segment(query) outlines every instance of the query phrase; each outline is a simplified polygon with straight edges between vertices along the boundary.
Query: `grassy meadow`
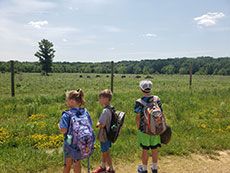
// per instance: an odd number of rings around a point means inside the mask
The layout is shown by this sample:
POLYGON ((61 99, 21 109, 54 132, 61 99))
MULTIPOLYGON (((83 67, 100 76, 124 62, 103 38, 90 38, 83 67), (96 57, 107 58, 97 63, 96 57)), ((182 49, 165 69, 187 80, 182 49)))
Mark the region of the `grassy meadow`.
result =
MULTIPOLYGON (((61 118, 61 114, 64 110, 68 109, 65 104, 65 91, 82 88, 85 94, 86 102, 85 106, 91 115, 95 132, 97 135, 98 130, 95 126, 98 119, 103 108, 98 101, 98 93, 102 90, 110 87, 110 77, 106 77, 106 74, 100 74, 101 78, 95 78, 96 74, 82 74, 83 78, 78 77, 80 74, 73 73, 63 74, 50 74, 50 76, 42 76, 39 74, 31 74, 27 73, 15 75, 15 97, 11 98, 10 73, 0 73, 0 172, 39 172, 47 169, 51 170, 60 169, 63 164, 63 156, 61 150, 63 137, 58 130, 57 125, 61 118)), ((191 153, 201 153, 214 154, 216 150, 221 150, 230 149, 230 76, 193 76, 193 85, 191 91, 189 88, 189 75, 152 75, 153 89, 152 94, 160 97, 163 105, 163 109, 167 118, 167 123, 172 129, 173 135, 171 141, 167 146, 163 145, 160 149, 161 158, 167 155, 187 155, 191 153)), ((136 99, 142 96, 139 87, 139 81, 144 79, 145 75, 141 75, 141 79, 136 79, 134 75, 126 75, 126 78, 121 78, 121 75, 115 74, 114 83, 114 92, 112 102, 116 109, 126 112, 126 119, 121 134, 111 150, 112 157, 115 163, 124 162, 128 163, 140 158, 141 151, 137 146, 135 115, 133 111, 136 99)), ((94 165, 100 163, 101 155, 99 142, 97 140, 95 152, 91 158, 91 164, 94 165)), ((83 166, 86 166, 86 161, 83 161, 83 166)))

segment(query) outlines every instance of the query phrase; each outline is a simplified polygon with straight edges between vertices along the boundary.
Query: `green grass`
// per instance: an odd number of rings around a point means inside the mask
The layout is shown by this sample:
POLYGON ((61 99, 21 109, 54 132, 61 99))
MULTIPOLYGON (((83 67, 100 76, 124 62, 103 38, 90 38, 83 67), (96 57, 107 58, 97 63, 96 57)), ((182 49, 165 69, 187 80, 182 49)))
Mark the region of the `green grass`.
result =
MULTIPOLYGON (((84 78, 79 78, 79 74, 51 74, 51 76, 42 76, 39 74, 23 74, 23 78, 20 82, 18 73, 15 77, 16 93, 16 97, 12 98, 10 91, 10 73, 0 74, 0 168, 0 172, 38 172, 51 167, 55 168, 58 165, 62 166, 62 153, 59 153, 62 139, 56 124, 60 121, 62 111, 66 110, 65 99, 65 91, 82 88, 85 94, 86 100, 86 106, 93 120, 93 127, 97 135, 98 130, 95 125, 103 108, 98 101, 98 93, 105 88, 110 88, 110 78, 106 78, 106 74, 102 74, 100 78, 95 78, 96 74, 89 74, 83 74, 84 78), (37 118, 33 119, 28 117, 37 114, 37 118), (91 76, 91 78, 86 78, 87 75, 91 76), (46 152, 51 150, 55 152, 46 152)), ((168 125, 172 127, 173 136, 169 144, 160 149, 160 156, 171 155, 187 155, 191 153, 213 153, 218 150, 230 149, 230 76, 193 76, 193 83, 192 90, 189 89, 189 75, 153 75, 153 89, 152 94, 157 95, 161 98, 168 125)), ((117 109, 127 112, 124 126, 118 140, 113 146, 111 151, 113 159, 117 162, 130 162, 136 160, 141 154, 141 150, 137 147, 135 115, 133 111, 136 99, 142 96, 139 87, 139 81, 145 77, 143 75, 141 79, 135 79, 135 75, 127 75, 123 80, 121 76, 116 74, 114 80, 114 92, 112 103, 117 109)), ((101 154, 98 140, 97 147, 92 157, 91 162, 95 164, 100 162, 101 154)), ((83 161, 83 167, 87 163, 83 161)))

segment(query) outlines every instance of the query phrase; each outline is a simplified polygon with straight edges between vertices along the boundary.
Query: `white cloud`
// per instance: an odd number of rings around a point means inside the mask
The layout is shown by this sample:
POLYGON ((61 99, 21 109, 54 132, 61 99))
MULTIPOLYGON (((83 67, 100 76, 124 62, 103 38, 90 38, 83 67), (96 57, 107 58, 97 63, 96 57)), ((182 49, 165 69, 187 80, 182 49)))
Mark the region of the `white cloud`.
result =
POLYGON ((224 13, 220 12, 221 13, 214 12, 210 12, 208 13, 203 15, 199 17, 194 18, 195 22, 196 20, 198 25, 202 25, 207 26, 216 25, 217 18, 218 19, 223 18, 225 16, 224 13))
POLYGON ((67 8, 72 11, 76 11, 80 9, 79 8, 69 7, 67 8))
POLYGON ((48 23, 48 21, 41 21, 33 22, 35 21, 30 21, 28 24, 35 28, 39 29, 40 27, 41 29, 41 26, 49 24, 48 23))
POLYGON ((67 42, 68 40, 64 38, 62 40, 63 42, 67 42))
POLYGON ((116 48, 113 47, 109 48, 109 50, 116 50, 114 49, 116 48))
POLYGON ((145 33, 147 34, 143 34, 139 36, 142 37, 146 39, 150 39, 158 36, 155 34, 149 33, 145 33))
POLYGON ((113 26, 104 26, 104 29, 108 32, 121 32, 121 29, 113 26))
POLYGON ((147 38, 150 38, 158 36, 155 34, 148 33, 143 35, 143 36, 147 38))

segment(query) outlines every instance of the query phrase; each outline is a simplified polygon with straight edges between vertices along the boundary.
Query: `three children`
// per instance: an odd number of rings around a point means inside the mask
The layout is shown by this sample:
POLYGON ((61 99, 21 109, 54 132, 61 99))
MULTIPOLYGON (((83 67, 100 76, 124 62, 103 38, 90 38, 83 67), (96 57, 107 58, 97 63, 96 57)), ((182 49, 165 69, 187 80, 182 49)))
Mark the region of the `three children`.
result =
MULTIPOLYGON (((102 153, 102 161, 100 167, 92 172, 95 173, 107 172, 110 173, 116 173, 112 163, 112 159, 110 153, 110 149, 112 144, 107 137, 107 133, 109 130, 112 117, 111 106, 110 102, 112 98, 112 92, 107 89, 100 92, 99 97, 99 101, 101 105, 104 105, 104 108, 101 113, 99 120, 95 126, 100 128, 98 134, 97 138, 100 142, 101 149, 102 153), (108 169, 106 169, 106 163, 109 165, 108 169)), ((136 121, 138 132, 137 131, 138 142, 138 146, 142 147, 142 164, 138 168, 138 173, 147 173, 148 152, 150 148, 152 152, 152 165, 151 169, 152 173, 157 173, 158 150, 157 148, 161 146, 160 136, 153 136, 143 133, 144 119, 143 115, 144 111, 144 106, 140 102, 136 102, 134 111, 136 114, 136 121)), ((81 111, 83 108, 85 102, 84 98, 84 94, 82 90, 68 92, 66 96, 66 103, 69 108, 73 111, 81 111)), ((160 99, 159 97, 150 95, 152 88, 152 82, 147 80, 140 82, 140 87, 143 94, 142 100, 147 103, 151 101, 155 101, 160 108, 165 119, 160 99)), ((74 172, 81 173, 81 165, 80 161, 75 161, 67 156, 66 165, 63 169, 63 172, 69 172, 72 165, 74 166, 74 172)), ((69 115, 64 113, 59 124, 59 128, 66 138, 66 134, 69 127, 69 123, 70 119, 69 115)), ((88 117, 92 126, 92 121, 90 116, 88 113, 88 117)))

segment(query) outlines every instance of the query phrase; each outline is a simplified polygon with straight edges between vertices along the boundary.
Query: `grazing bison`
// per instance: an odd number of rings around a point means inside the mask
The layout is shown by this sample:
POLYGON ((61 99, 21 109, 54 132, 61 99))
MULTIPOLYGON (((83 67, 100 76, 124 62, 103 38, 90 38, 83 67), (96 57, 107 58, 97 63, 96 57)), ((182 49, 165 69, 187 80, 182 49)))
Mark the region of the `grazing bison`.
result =
POLYGON ((79 77, 82 78, 84 76, 80 75, 79 77))
POLYGON ((107 75, 106 75, 107 78, 111 76, 107 75))
POLYGON ((92 78, 89 76, 87 76, 87 78, 92 78))
POLYGON ((121 78, 126 78, 126 76, 124 75, 122 75, 121 78))
POLYGON ((100 77, 100 75, 96 75, 96 78, 100 77))
POLYGON ((153 77, 148 75, 148 76, 145 77, 145 79, 152 79, 153 77))
POLYGON ((141 76, 137 76, 134 78, 141 78, 141 76))

